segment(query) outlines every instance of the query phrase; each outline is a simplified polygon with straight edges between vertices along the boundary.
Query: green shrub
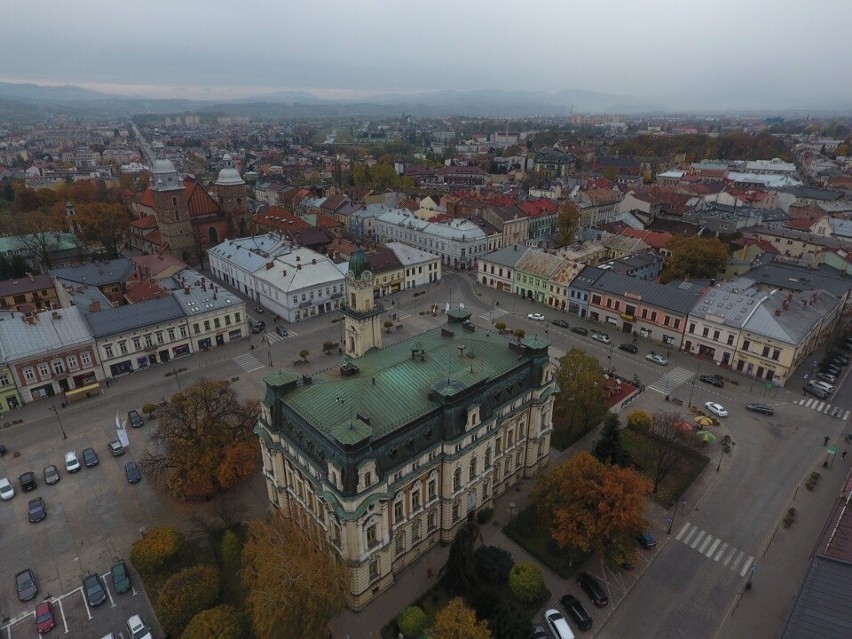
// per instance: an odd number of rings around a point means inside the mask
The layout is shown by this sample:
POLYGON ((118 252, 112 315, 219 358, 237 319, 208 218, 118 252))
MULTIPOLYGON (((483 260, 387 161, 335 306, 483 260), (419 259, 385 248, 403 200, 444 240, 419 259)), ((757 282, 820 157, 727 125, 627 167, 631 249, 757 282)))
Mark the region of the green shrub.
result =
POLYGON ((225 604, 201 612, 192 617, 181 636, 181 639, 248 639, 248 634, 246 621, 242 613, 232 606, 225 604))
POLYGON ((406 637, 420 637, 425 629, 428 621, 425 613, 419 606, 411 606, 402 610, 398 615, 396 620, 400 631, 406 637))
POLYGON ((627 422, 627 426, 629 429, 643 432, 648 430, 651 425, 651 416, 646 411, 639 409, 633 411, 628 415, 627 422))
POLYGON ((157 409, 157 404, 148 403, 142 406, 142 412, 147 415, 150 419, 153 414, 157 409))
POLYGON ((144 575, 152 575, 158 573, 176 559, 181 553, 186 545, 183 533, 175 527, 158 527, 147 531, 142 538, 133 544, 130 555, 130 560, 137 570, 144 575))
POLYGON ((478 573, 484 580, 490 584, 506 584, 511 570, 514 565, 514 561, 510 552, 502 548, 494 546, 480 546, 475 552, 476 564, 478 573))
POLYGON ((221 586, 219 572, 211 566, 199 564, 182 570, 171 576, 165 583, 158 596, 157 607, 158 616, 163 626, 169 631, 178 634, 195 615, 215 605, 219 597, 221 586))
POLYGON ((224 570, 231 574, 235 574, 239 568, 241 563, 241 559, 244 543, 244 539, 236 532, 232 529, 228 529, 225 533, 220 543, 220 551, 224 570))
POLYGON ((518 562, 512 568, 510 572, 508 581, 510 589, 518 600, 526 604, 534 603, 544 596, 546 589, 541 569, 535 564, 528 562, 518 562))

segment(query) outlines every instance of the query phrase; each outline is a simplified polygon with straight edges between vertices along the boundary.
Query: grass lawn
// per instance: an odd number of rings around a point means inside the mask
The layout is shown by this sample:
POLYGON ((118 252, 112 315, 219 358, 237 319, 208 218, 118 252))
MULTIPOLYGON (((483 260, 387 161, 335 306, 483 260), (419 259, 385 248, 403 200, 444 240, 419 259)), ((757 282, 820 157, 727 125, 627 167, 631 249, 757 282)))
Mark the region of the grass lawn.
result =
POLYGON ((578 551, 560 550, 551 537, 547 529, 536 520, 532 506, 517 515, 510 524, 503 528, 503 532, 520 545, 543 564, 547 566, 563 578, 570 578, 579 565, 586 559, 586 555, 578 551))
POLYGON ((572 445, 576 442, 584 437, 593 429, 583 430, 575 428, 570 430, 564 427, 555 426, 551 435, 551 446, 560 451, 564 450, 572 445))
MULTIPOLYGON (((709 462, 709 458, 697 451, 686 451, 681 462, 661 483, 656 494, 651 495, 652 499, 665 507, 669 507, 678 501, 682 495, 695 480, 709 462)), ((651 441, 642 433, 629 429, 622 429, 621 434, 623 444, 637 468, 642 474, 653 480, 650 471, 654 466, 654 449, 651 441)))
MULTIPOLYGON (((440 610, 445 607, 451 597, 439 581, 418 599, 411 603, 412 606, 419 606, 425 613, 427 620, 427 628, 430 628, 434 623, 435 617, 440 610)), ((381 630, 380 634, 383 639, 397 639, 399 631, 396 622, 396 616, 389 620, 381 630)))

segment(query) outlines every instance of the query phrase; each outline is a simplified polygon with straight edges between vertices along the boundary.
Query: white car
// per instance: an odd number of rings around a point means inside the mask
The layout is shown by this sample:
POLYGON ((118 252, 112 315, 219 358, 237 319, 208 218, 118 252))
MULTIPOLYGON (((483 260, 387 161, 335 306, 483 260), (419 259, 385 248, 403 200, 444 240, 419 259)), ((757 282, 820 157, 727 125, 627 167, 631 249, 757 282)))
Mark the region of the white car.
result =
POLYGON ((646 355, 646 360, 647 360, 662 366, 666 366, 668 364, 668 360, 664 356, 656 354, 650 354, 646 355))
POLYGON ((720 404, 713 402, 706 402, 705 407, 708 411, 715 415, 719 417, 727 417, 728 413, 726 409, 720 404))
POLYGON ((607 344, 611 343, 611 340, 609 336, 603 333, 593 333, 592 338, 597 341, 607 344))
POLYGON ((531 313, 527 315, 527 319, 529 319, 537 321, 544 321, 545 319, 544 315, 543 315, 539 313, 531 313))
POLYGON ((4 477, 0 479, 0 500, 7 501, 11 499, 15 496, 15 492, 14 488, 10 482, 8 478, 4 477))
POLYGON ((555 609, 550 609, 545 612, 544 618, 553 635, 558 639, 575 639, 573 632, 565 619, 559 611, 555 609))
POLYGON ((81 467, 77 456, 75 451, 68 451, 65 455, 65 464, 67 472, 72 473, 79 471, 81 467))
POLYGON ((143 622, 139 615, 132 615, 127 622, 127 628, 130 639, 152 639, 152 635, 148 627, 143 622))

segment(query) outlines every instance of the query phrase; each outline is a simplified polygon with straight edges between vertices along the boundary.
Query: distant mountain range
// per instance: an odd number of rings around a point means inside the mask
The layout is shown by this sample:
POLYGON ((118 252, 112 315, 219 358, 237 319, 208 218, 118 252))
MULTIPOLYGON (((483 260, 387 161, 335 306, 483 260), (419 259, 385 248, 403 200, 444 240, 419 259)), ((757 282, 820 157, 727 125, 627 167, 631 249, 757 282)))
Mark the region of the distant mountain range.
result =
POLYGON ((565 116, 573 112, 596 113, 633 113, 665 110, 659 106, 626 96, 570 89, 554 93, 493 90, 447 90, 405 94, 389 93, 358 99, 326 99, 304 91, 283 91, 226 101, 202 101, 130 97, 96 91, 72 85, 46 86, 31 84, 0 83, 0 116, 20 111, 22 105, 35 105, 40 108, 31 116, 43 115, 45 111, 69 113, 81 118, 85 115, 131 115, 137 113, 174 113, 196 111, 228 115, 245 115, 253 117, 366 116, 382 117, 403 112, 421 116, 436 117, 452 115, 481 117, 494 116, 517 117, 550 116, 565 116))

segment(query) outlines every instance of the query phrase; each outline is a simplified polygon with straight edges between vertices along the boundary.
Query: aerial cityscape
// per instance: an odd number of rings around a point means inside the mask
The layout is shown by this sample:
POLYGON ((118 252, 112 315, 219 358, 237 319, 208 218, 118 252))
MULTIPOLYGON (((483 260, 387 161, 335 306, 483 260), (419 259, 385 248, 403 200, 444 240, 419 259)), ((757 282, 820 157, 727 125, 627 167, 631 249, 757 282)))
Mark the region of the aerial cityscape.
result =
POLYGON ((198 1, 120 8, 89 1, 58 8, 46 26, 43 6, 24 4, 0 29, 0 210, 0 628, 0 637, 302 639, 849 638, 852 582, 852 397, 846 387, 852 350, 852 97, 843 62, 852 8, 826 2, 744 6, 731 2, 592 5, 493 6, 483 3, 273 5, 264 1, 214 8, 198 1), (802 51, 819 52, 813 68, 802 51))

